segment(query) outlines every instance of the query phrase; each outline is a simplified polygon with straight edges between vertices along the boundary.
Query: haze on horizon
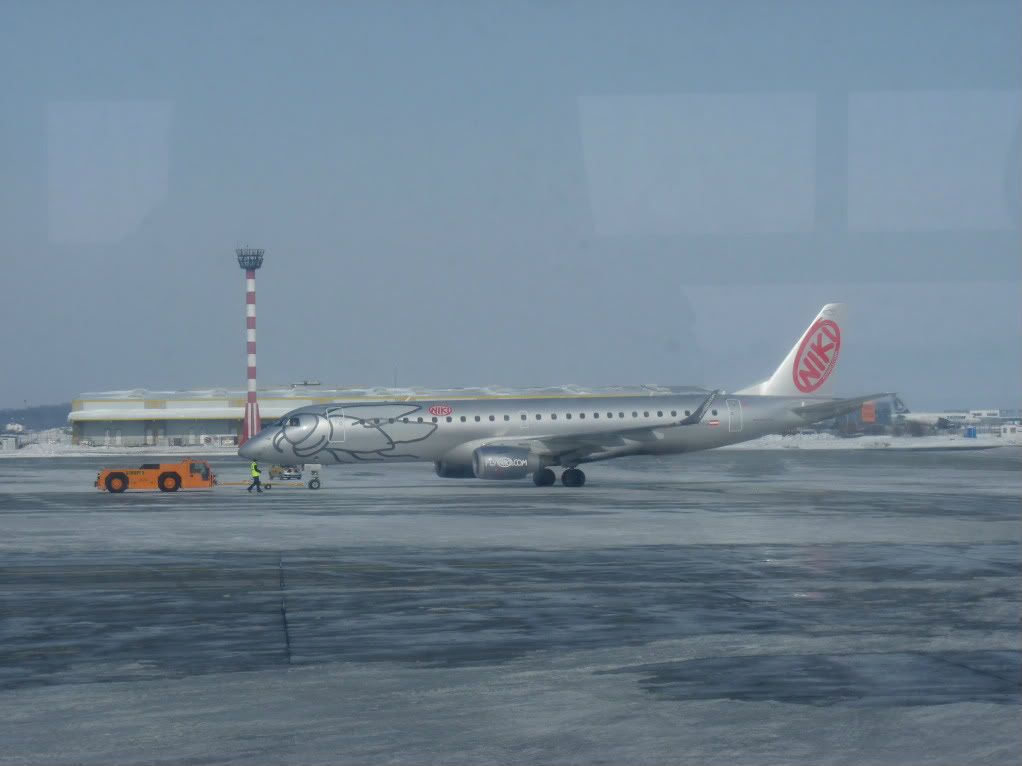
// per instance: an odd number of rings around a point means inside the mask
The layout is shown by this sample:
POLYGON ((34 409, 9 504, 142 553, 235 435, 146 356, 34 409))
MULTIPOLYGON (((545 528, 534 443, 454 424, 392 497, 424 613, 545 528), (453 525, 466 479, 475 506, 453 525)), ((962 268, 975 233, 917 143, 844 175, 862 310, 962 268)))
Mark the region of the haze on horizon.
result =
POLYGON ((244 385, 244 283, 232 249, 241 243, 267 248, 258 283, 260 385, 312 379, 343 385, 409 385, 697 384, 734 389, 767 377, 824 302, 851 304, 838 382, 842 394, 899 390, 911 408, 1018 407, 1022 385, 1020 229, 1022 158, 1022 5, 1016 2, 952 3, 571 2, 555 3, 259 3, 7 2, 1 11, 0 86, 7 98, 0 130, 2 265, 0 408, 65 401, 83 391, 244 385))

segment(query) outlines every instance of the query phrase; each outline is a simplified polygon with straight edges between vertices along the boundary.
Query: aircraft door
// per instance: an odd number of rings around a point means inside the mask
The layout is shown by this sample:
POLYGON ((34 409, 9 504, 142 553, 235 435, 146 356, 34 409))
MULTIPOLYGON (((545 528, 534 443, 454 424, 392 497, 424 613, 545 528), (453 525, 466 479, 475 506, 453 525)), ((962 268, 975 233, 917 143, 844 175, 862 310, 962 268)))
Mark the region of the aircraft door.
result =
POLYGON ((742 432, 743 418, 741 403, 739 399, 727 399, 726 404, 728 412, 729 424, 729 432, 742 432))
POLYGON ((523 409, 519 414, 520 429, 527 430, 529 425, 529 413, 523 409))
POLYGON ((345 417, 343 408, 327 410, 326 416, 330 422, 331 432, 329 443, 344 443, 347 439, 347 433, 349 418, 345 417))

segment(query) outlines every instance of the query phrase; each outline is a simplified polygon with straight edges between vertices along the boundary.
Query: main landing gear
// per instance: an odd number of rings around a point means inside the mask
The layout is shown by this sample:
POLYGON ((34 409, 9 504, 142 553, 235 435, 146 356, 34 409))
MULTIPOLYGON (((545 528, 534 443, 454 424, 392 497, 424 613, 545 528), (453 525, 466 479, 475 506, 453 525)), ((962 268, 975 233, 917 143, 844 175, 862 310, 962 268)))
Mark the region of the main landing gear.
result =
POLYGON ((569 468, 562 473, 561 482, 566 487, 582 487, 585 483, 585 476, 584 472, 576 468, 569 468))
MULTIPOLYGON (((585 474, 580 469, 574 468, 569 468, 562 473, 561 480, 562 484, 566 487, 582 487, 585 483, 585 474)), ((552 486, 556 481, 556 475, 550 468, 542 468, 534 472, 533 477, 535 486, 552 486)))
POLYGON ((537 486, 552 486, 556 481, 556 477, 553 471, 548 468, 541 468, 534 472, 533 476, 534 484, 537 486))

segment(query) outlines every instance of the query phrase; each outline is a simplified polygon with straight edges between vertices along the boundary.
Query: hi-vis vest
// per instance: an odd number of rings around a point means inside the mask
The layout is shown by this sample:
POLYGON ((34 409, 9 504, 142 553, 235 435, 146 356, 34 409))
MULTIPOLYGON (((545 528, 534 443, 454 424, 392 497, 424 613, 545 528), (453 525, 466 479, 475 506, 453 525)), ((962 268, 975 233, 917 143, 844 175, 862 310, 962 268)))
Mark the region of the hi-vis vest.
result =
POLYGON ((261 471, 260 471, 256 462, 251 463, 251 474, 252 478, 256 478, 261 475, 261 471))

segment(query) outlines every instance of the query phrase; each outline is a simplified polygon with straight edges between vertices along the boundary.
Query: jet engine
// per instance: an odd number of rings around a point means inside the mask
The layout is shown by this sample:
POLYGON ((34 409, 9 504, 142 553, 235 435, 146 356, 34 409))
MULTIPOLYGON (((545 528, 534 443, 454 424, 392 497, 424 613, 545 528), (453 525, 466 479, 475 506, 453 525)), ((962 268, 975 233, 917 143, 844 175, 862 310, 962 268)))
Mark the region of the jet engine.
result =
POLYGON ((539 459, 526 448, 502 447, 480 447, 474 451, 472 467, 475 477, 480 479, 497 480, 520 479, 540 468, 539 459))
POLYGON ((434 462, 436 475, 442 478, 476 478, 471 464, 465 462, 453 461, 448 459, 445 459, 434 462))

